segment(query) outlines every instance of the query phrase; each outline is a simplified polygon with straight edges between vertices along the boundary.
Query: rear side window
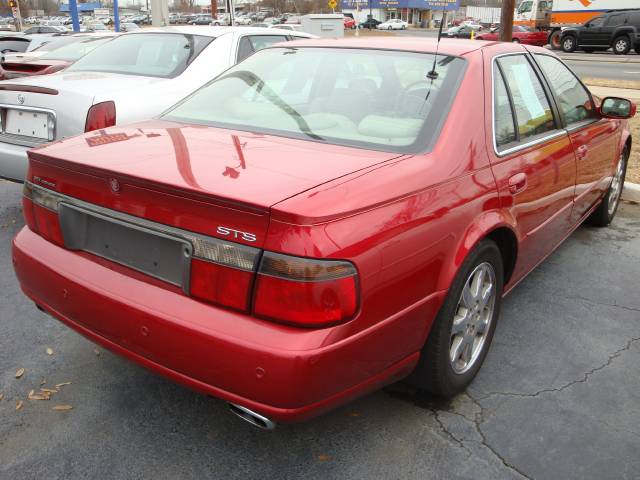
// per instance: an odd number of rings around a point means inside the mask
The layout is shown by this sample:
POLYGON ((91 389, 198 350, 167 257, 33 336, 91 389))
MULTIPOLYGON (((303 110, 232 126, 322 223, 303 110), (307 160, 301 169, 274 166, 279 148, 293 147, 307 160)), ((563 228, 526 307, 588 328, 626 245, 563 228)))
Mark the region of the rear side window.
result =
POLYGON ((494 126, 496 146, 499 147, 515 142, 517 138, 515 129, 513 113, 510 101, 502 75, 498 68, 494 66, 494 126))
POLYGON ((5 53, 14 53, 12 52, 22 53, 26 51, 30 43, 28 40, 12 39, 0 39, 0 52, 5 53))
POLYGON ((590 95, 572 72, 556 58, 546 55, 541 55, 537 54, 535 58, 540 67, 555 93, 558 100, 558 106, 568 126, 596 117, 596 112, 590 95))
POLYGON ((518 141, 525 141, 531 137, 535 137, 556 129, 553 114, 548 100, 541 82, 525 55, 512 55, 499 58, 497 62, 502 73, 508 90, 515 114, 518 141))
POLYGON ((610 27, 614 27, 622 25, 626 23, 627 18, 625 15, 621 14, 616 14, 614 15, 610 15, 606 21, 604 26, 610 27))
POLYGON ((284 35, 250 35, 242 38, 240 44, 238 52, 238 62, 246 58, 256 51, 261 50, 276 43, 287 41, 287 37, 284 35))

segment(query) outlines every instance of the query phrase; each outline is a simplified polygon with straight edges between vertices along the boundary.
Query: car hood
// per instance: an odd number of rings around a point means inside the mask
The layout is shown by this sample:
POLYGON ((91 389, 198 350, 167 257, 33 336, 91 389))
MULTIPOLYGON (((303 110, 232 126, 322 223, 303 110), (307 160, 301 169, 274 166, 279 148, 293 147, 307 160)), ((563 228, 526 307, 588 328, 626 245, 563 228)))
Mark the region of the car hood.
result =
POLYGON ((101 130, 59 141, 31 151, 30 156, 62 167, 103 177, 115 177, 146 184, 151 188, 155 186, 180 190, 202 196, 228 200, 261 208, 268 208, 276 203, 321 184, 364 168, 401 156, 399 153, 381 152, 268 135, 228 130, 204 126, 167 122, 158 120, 101 130))

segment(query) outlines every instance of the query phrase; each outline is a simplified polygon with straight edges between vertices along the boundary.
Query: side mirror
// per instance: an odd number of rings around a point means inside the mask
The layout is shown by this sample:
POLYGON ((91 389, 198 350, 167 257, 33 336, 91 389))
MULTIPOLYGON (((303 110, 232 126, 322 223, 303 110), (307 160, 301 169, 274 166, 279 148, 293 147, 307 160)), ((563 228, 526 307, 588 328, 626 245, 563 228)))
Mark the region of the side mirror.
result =
POLYGON ((636 105, 628 99, 613 97, 607 97, 603 99, 599 108, 601 115, 606 118, 621 119, 626 119, 634 117, 636 113, 636 105))

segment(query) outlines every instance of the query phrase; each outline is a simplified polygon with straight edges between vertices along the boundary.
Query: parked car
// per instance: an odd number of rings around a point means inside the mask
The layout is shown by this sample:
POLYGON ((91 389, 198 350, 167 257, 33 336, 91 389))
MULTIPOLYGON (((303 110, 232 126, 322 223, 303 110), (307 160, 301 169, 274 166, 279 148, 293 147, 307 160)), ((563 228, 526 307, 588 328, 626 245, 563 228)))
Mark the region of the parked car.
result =
POLYGON ((83 24, 82 29, 83 30, 87 32, 106 32, 110 31, 106 25, 105 27, 105 24, 101 22, 94 22, 90 23, 87 23, 83 24))
MULTIPOLYGON (((548 36, 547 32, 533 30, 532 28, 525 26, 513 25, 512 42, 530 45, 543 46, 547 44, 548 36)), ((500 27, 497 27, 486 33, 479 33, 475 36, 475 40, 500 41, 500 27)))
POLYGON ((483 30, 483 26, 479 23, 474 20, 465 20, 467 21, 463 21, 460 25, 469 27, 470 28, 478 32, 483 30))
POLYGON ((377 29, 382 30, 404 30, 408 27, 408 23, 400 19, 390 19, 386 21, 377 25, 377 29))
POLYGON ((553 53, 538 47, 499 43, 442 40, 434 68, 435 40, 398 38, 382 44, 379 39, 314 40, 264 49, 196 91, 155 120, 88 133, 31 151, 24 201, 25 226, 13 241, 13 265, 23 291, 38 307, 99 344, 172 379, 230 403, 232 411, 257 426, 273 429, 275 422, 307 419, 400 379, 445 398, 465 390, 480 369, 494 334, 503 297, 586 219, 598 226, 608 225, 616 214, 631 143, 627 119, 635 114, 635 105, 622 98, 594 99, 578 79, 553 53))
POLYGON ((241 25, 251 25, 253 22, 249 16, 239 16, 235 18, 235 23, 240 26, 241 25))
POLYGON ((90 52, 60 74, 14 79, 0 83, 0 114, 20 110, 34 112, 38 121, 45 118, 56 127, 49 130, 33 129, 31 134, 24 134, 24 130, 11 127, 11 116, 3 125, 5 129, 0 135, 0 177, 22 181, 26 171, 26 152, 29 148, 86 131, 104 127, 153 117, 236 62, 271 44, 311 36, 302 32, 274 29, 267 31, 250 27, 207 28, 201 27, 168 27, 161 29, 148 29, 122 35, 90 52))
POLYGON ((447 36, 451 38, 463 38, 467 39, 471 38, 472 34, 476 35, 475 34, 475 30, 471 26, 465 25, 462 25, 450 28, 447 32, 447 36))
POLYGON ((191 25, 211 25, 213 20, 212 16, 210 15, 199 15, 190 22, 191 25))
POLYGON ((359 28, 375 29, 378 25, 382 23, 382 22, 374 18, 369 18, 363 22, 359 23, 359 28))
MULTIPOLYGON (((49 35, 41 34, 36 35, 12 35, 0 36, 0 63, 10 59, 21 58, 25 58, 28 56, 39 57, 38 49, 55 40, 61 38, 58 34, 49 35)), ((44 47, 40 52, 45 51, 44 47)))
POLYGON ((289 30, 294 31, 302 32, 302 25, 296 24, 271 24, 273 25, 268 25, 268 28, 273 29, 289 30))
POLYGON ((101 34, 79 34, 66 37, 51 42, 51 47, 41 55, 24 60, 3 61, 0 65, 0 80, 3 80, 35 75, 44 75, 54 73, 63 70, 83 56, 100 45, 114 38, 114 36, 101 34))
POLYGON ((560 42, 563 50, 568 53, 579 49, 588 53, 605 50, 612 48, 614 53, 620 55, 627 54, 632 48, 640 54, 640 9, 628 9, 608 12, 594 18, 582 25, 563 29, 560 42))
POLYGON ((124 23, 120 24, 120 31, 123 32, 130 32, 140 30, 140 28, 137 24, 130 22, 132 23, 124 23))
POLYGON ((38 26, 31 27, 23 31, 24 35, 41 34, 51 34, 60 33, 64 34, 69 32, 64 26, 60 25, 40 25, 38 26))
POLYGON ((345 16, 344 19, 344 28, 347 29, 355 29, 357 25, 357 24, 354 18, 353 17, 345 16))

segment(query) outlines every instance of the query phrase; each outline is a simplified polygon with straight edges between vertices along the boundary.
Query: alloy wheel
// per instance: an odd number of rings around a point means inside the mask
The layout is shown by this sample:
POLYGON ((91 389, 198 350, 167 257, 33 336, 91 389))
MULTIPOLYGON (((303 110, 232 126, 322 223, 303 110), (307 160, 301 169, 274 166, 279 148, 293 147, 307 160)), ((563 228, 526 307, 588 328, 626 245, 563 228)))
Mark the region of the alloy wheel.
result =
POLYGON ((473 367, 483 350, 494 314, 496 295, 496 277, 494 268, 488 261, 479 265, 471 272, 464 286, 456 309, 451 331, 449 357, 451 367, 456 374, 463 374, 473 367))
POLYGON ((623 188, 623 182, 625 167, 625 153, 623 152, 619 160, 617 168, 610 187, 608 202, 608 213, 611 217, 615 211, 619 202, 623 188))
POLYGON ((619 39, 615 44, 615 48, 617 52, 623 52, 627 49, 628 45, 627 44, 627 40, 623 39, 619 39))

